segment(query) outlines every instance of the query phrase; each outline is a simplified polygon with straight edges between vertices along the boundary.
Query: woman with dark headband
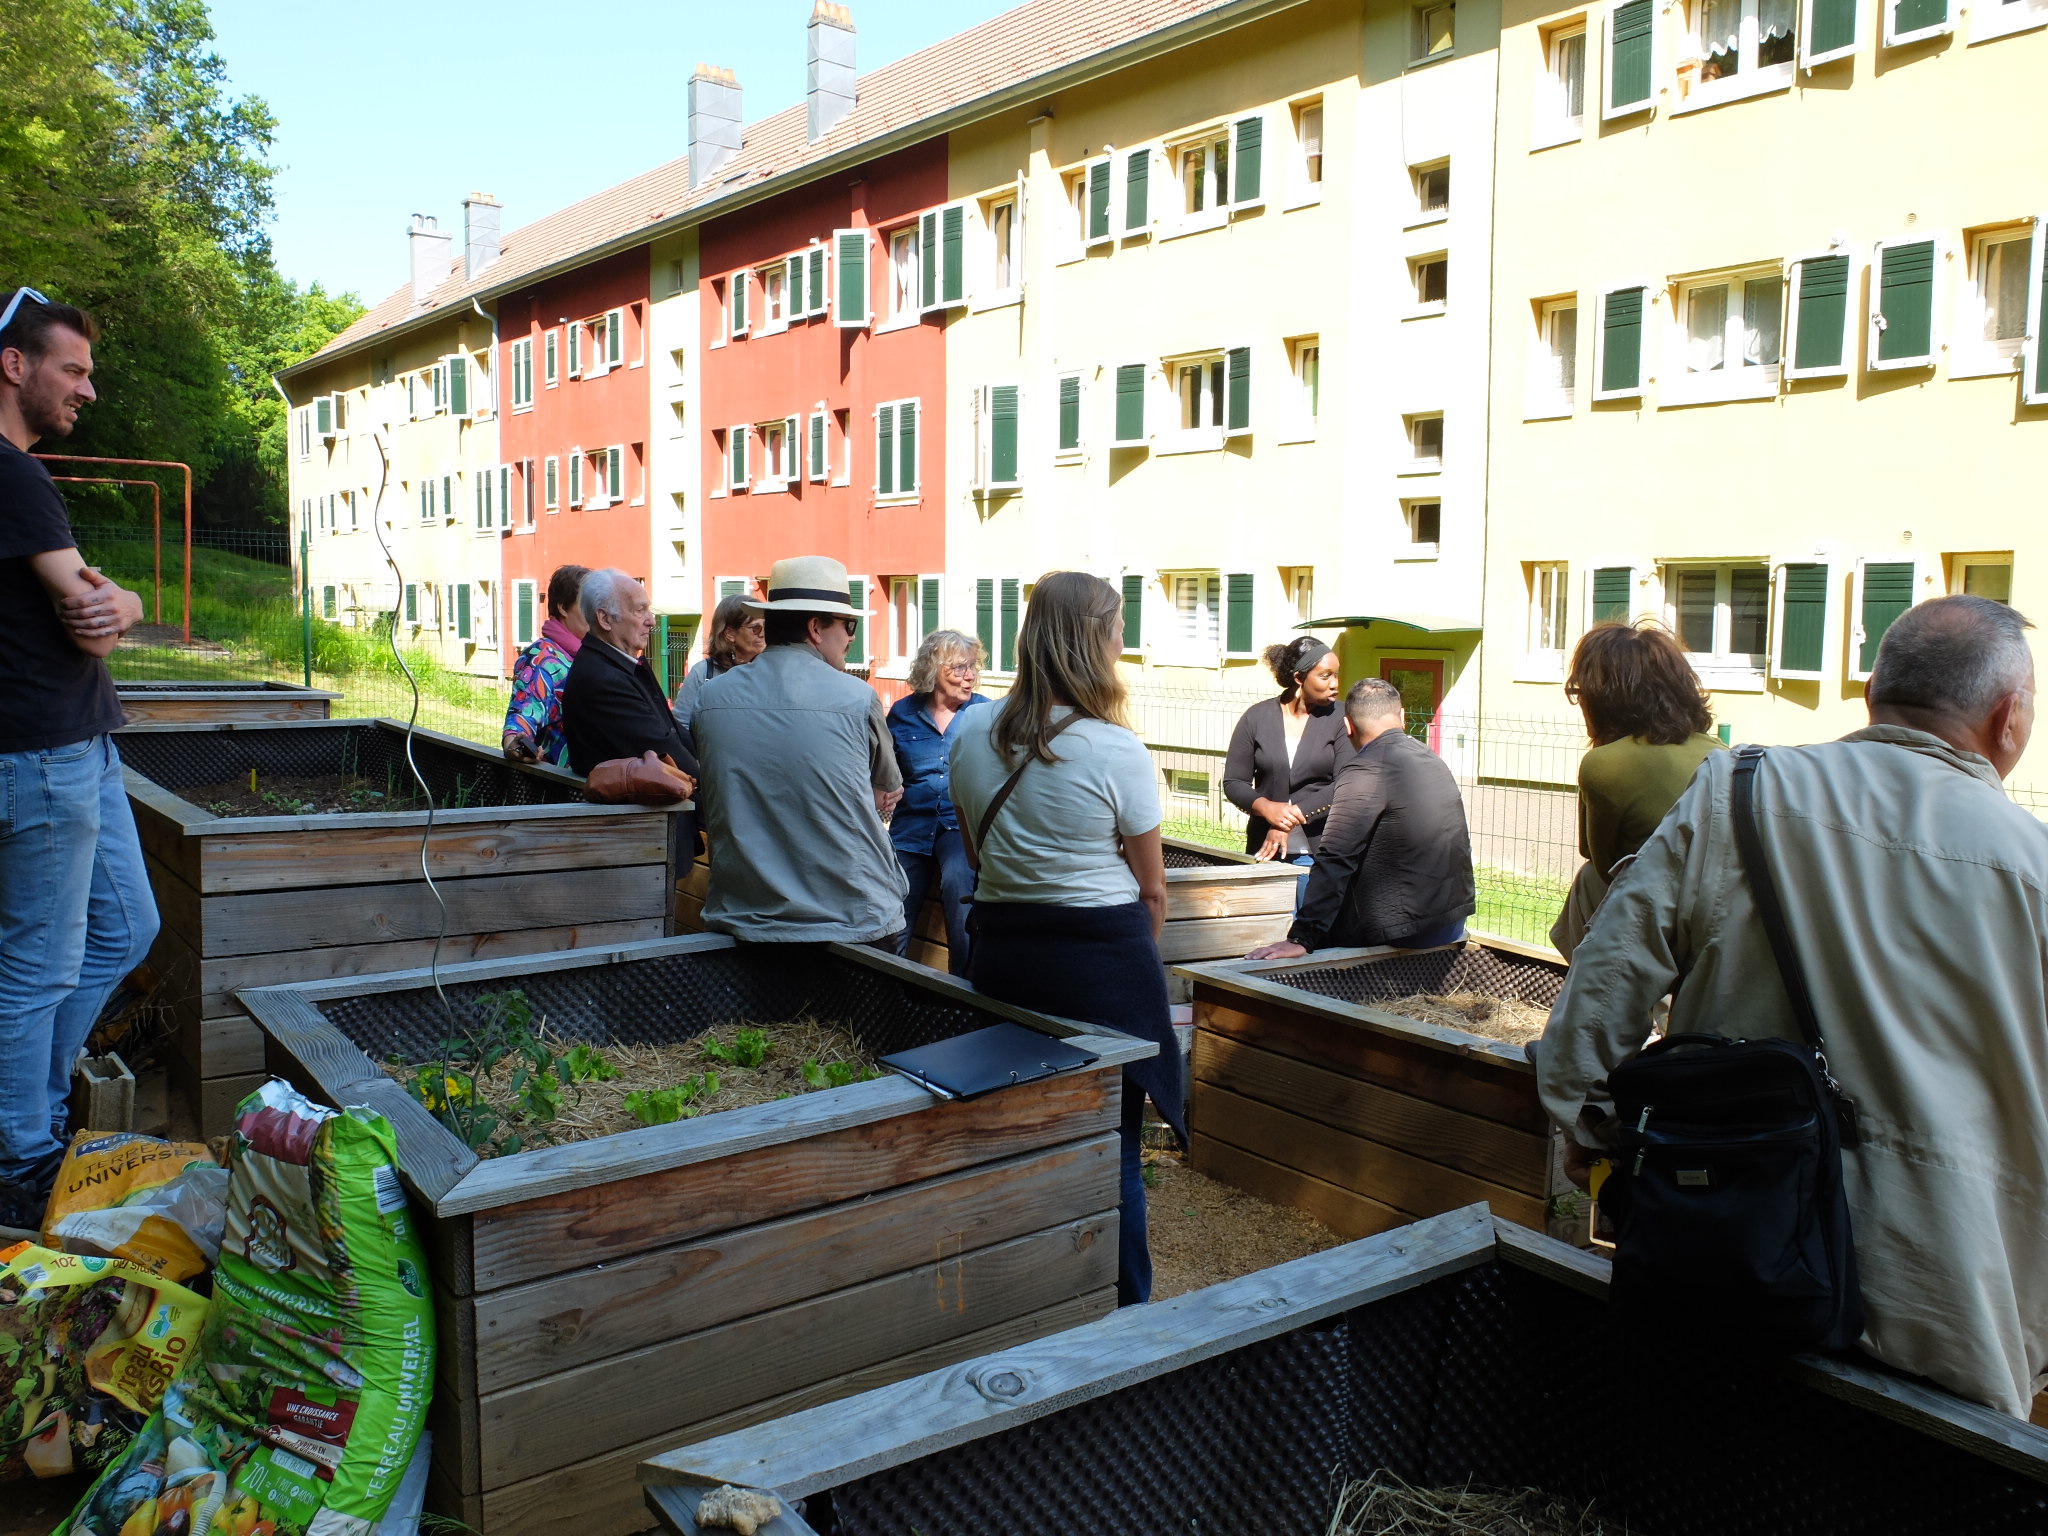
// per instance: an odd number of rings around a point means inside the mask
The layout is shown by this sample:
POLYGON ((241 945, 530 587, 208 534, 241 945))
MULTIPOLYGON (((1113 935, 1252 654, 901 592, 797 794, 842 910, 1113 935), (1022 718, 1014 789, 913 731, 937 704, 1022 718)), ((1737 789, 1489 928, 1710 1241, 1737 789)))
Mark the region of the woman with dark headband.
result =
POLYGON ((1278 860, 1309 866, 1321 831, 1321 817, 1331 803, 1337 769, 1350 751, 1341 709, 1338 658, 1321 640, 1305 634, 1290 643, 1267 648, 1265 659, 1283 689, 1278 696, 1251 706, 1237 724, 1226 757, 1222 790, 1232 803, 1247 814, 1246 852, 1263 861, 1278 860))

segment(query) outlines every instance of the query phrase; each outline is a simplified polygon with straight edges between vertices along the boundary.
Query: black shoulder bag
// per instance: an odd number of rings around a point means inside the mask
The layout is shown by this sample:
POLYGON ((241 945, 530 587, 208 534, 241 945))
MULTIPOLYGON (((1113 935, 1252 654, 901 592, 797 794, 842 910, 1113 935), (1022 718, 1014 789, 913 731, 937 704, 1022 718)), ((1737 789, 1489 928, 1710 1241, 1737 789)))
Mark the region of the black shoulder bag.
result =
POLYGON ((1741 860, 1804 1042, 1683 1033, 1655 1042, 1612 1070, 1608 1081, 1618 1117, 1614 1169, 1600 1194, 1618 1233, 1610 1294, 1618 1312, 1680 1330, 1712 1325, 1714 1332, 1768 1350, 1847 1349, 1863 1331, 1863 1308, 1842 1175, 1841 1147, 1856 1144, 1854 1107, 1830 1073, 1812 997, 1757 830, 1754 784, 1765 750, 1747 746, 1738 749, 1733 785, 1734 822, 1741 860))

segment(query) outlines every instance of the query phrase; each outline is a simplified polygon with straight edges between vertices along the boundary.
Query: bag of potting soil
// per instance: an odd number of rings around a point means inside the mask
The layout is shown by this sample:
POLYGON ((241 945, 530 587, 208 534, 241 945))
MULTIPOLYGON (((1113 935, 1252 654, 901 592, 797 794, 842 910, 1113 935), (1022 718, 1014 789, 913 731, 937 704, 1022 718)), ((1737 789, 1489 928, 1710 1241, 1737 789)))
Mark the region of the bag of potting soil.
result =
POLYGON ((51 1477, 101 1469, 121 1455, 162 1398, 166 1385, 193 1352, 207 1311, 206 1300, 135 1265, 111 1259, 77 1256, 22 1242, 0 1251, 0 1484, 29 1475, 51 1477))
POLYGON ((386 1120, 364 1109, 328 1111, 275 1080, 243 1100, 231 1145, 227 1229, 215 1275, 215 1299, 193 1361, 166 1390, 161 1412, 139 1435, 129 1455, 95 1482, 58 1536, 366 1536, 389 1509, 419 1442, 431 1391, 435 1341, 425 1258, 397 1173, 395 1143, 386 1120))
POLYGON ((203 1144, 171 1142, 135 1133, 80 1131, 68 1147, 43 1221, 43 1244, 75 1253, 125 1259, 175 1282, 199 1274, 214 1263, 222 1236, 228 1175, 203 1144))

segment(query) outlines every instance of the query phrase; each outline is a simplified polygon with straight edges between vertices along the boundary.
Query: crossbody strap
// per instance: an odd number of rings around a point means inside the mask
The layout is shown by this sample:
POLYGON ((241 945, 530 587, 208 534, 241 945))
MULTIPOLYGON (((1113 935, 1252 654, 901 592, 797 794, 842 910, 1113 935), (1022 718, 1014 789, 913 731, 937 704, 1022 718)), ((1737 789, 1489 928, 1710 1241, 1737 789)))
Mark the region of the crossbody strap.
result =
POLYGON ((1733 808, 1738 851, 1799 1028, 1818 1059, 1824 1078, 1842 1116, 1845 1142, 1853 1141, 1853 1105, 1832 1076, 1826 1057, 1826 1050, 1803 964, 1790 936, 1780 895, 1760 839, 1755 805, 1757 773, 1767 754, 1762 746, 1746 745, 1737 748, 1733 787, 1733 808))
MULTIPOLYGON (((978 858, 985 855, 988 833, 998 813, 1017 786, 1024 773, 1035 759, 1035 754, 1028 754, 1023 763, 1008 776, 984 811, 975 833, 975 850, 978 858)), ((1076 710, 1050 727, 1044 739, 1048 744, 1070 725, 1083 718, 1076 710)))

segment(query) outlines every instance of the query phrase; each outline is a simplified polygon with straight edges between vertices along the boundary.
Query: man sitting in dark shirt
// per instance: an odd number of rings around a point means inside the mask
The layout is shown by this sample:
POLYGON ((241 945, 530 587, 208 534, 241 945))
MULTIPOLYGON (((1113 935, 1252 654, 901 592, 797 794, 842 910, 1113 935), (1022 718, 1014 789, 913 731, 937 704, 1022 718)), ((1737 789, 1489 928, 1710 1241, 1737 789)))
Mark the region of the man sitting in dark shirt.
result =
POLYGON ((618 569, 603 569, 584 576, 578 603, 590 629, 564 681, 562 720, 571 771, 586 777, 600 761, 640 757, 649 750, 670 759, 694 784, 699 772, 697 758, 674 718, 661 686, 643 655, 654 620, 648 595, 641 583, 618 569))
POLYGON ((1347 728, 1357 752, 1340 767, 1318 855, 1288 940, 1252 951, 1252 959, 1292 958, 1320 948, 1354 946, 1427 947, 1457 942, 1476 903, 1468 831, 1458 786, 1448 766, 1424 744, 1406 733, 1402 698, 1391 682, 1371 677, 1354 684, 1346 699, 1347 728))

